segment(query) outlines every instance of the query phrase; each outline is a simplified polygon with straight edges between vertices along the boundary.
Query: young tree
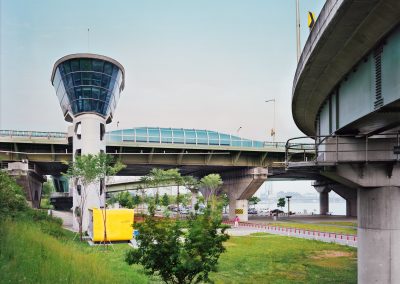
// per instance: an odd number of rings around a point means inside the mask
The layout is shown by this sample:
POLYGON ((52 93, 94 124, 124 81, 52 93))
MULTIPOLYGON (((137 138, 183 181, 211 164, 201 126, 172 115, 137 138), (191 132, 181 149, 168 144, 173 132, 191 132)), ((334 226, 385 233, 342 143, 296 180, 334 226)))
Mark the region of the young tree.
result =
POLYGON ((253 196, 248 199, 249 204, 254 206, 255 208, 255 205, 259 203, 261 200, 261 199, 256 196, 253 196))
POLYGON ((228 195, 224 192, 221 196, 221 200, 222 206, 224 210, 225 215, 227 213, 226 209, 229 204, 229 199, 228 195))
POLYGON ((134 200, 130 193, 127 191, 123 192, 121 192, 116 195, 113 199, 114 202, 118 202, 121 207, 133 209, 135 207, 134 200))
POLYGON ((191 176, 184 176, 184 185, 191 193, 191 203, 192 211, 193 211, 195 206, 198 202, 197 198, 199 190, 199 182, 195 177, 191 176))
POLYGON ((110 179, 112 178, 119 172, 126 167, 126 166, 119 161, 120 160, 115 160, 112 156, 101 152, 94 157, 97 159, 97 171, 98 175, 97 178, 100 183, 100 187, 98 190, 98 196, 101 205, 102 201, 101 199, 102 193, 104 197, 103 203, 105 207, 101 208, 103 222, 104 232, 104 245, 106 245, 107 237, 107 210, 106 201, 107 185, 110 179), (104 195, 103 193, 104 189, 104 195))
POLYGON ((133 198, 133 204, 135 207, 142 203, 141 197, 140 196, 136 194, 133 198))
POLYGON ((43 183, 42 192, 42 197, 46 197, 46 198, 50 197, 50 194, 55 191, 54 185, 52 180, 53 179, 49 180, 43 183))
POLYGON ((219 257, 225 250, 223 244, 229 237, 225 232, 225 228, 218 232, 221 225, 221 219, 208 208, 203 215, 192 214, 188 221, 187 232, 185 235, 180 222, 175 222, 167 218, 160 220, 154 219, 154 212, 146 218, 144 223, 138 224, 139 234, 138 238, 139 248, 129 251, 126 256, 126 261, 130 264, 134 263, 143 265, 147 273, 159 275, 166 283, 197 283, 210 282, 209 273, 216 270, 219 257))
POLYGON ((281 197, 283 198, 279 198, 278 201, 277 206, 282 208, 285 207, 286 203, 286 202, 285 198, 281 197))
POLYGON ((82 242, 83 238, 83 234, 82 229, 83 218, 86 212, 86 203, 89 187, 91 185, 97 182, 99 177, 98 160, 96 155, 88 155, 76 156, 74 161, 70 164, 67 172, 63 174, 74 181, 75 185, 74 190, 77 190, 80 198, 78 202, 78 206, 73 209, 78 222, 80 239, 82 242), (80 193, 77 187, 78 185, 80 188, 80 193))
POLYGON ((114 161, 113 157, 104 153, 100 153, 96 155, 88 154, 89 155, 76 156, 74 161, 70 164, 67 172, 65 175, 76 180, 76 182, 82 184, 80 195, 80 201, 78 207, 73 209, 78 217, 79 231, 81 241, 83 236, 82 227, 83 218, 86 210, 86 201, 88 193, 88 189, 90 184, 100 183, 100 187, 96 189, 98 197, 100 199, 104 189, 104 200, 100 200, 100 205, 103 201, 104 206, 102 209, 102 213, 104 229, 104 242, 107 238, 106 219, 106 204, 105 199, 107 190, 106 185, 110 177, 114 176, 126 166, 118 161, 114 161))
POLYGON ((180 186, 182 186, 185 184, 185 180, 183 176, 180 173, 178 169, 168 169, 165 174, 167 179, 172 181, 177 187, 177 196, 176 201, 177 205, 178 219, 180 210, 179 206, 180 202, 180 186))
POLYGON ((203 177, 200 181, 200 187, 203 187, 205 191, 205 195, 204 198, 207 205, 210 198, 214 201, 211 202, 213 203, 212 206, 213 210, 215 207, 215 198, 214 198, 217 192, 217 190, 223 183, 223 182, 220 175, 218 174, 210 174, 208 175, 203 177))
POLYGON ((161 204, 166 207, 170 204, 169 198, 167 194, 165 192, 162 198, 161 203, 161 204))

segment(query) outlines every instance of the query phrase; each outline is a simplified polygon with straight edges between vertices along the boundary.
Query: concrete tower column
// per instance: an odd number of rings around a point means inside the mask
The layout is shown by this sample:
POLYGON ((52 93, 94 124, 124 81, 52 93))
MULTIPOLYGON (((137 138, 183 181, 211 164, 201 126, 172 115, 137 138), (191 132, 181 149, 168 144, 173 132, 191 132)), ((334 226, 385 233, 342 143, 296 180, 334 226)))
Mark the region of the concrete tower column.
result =
POLYGON ((400 187, 392 186, 372 188, 359 188, 358 194, 358 283, 400 283, 400 211, 399 207, 400 201, 400 187))
MULTIPOLYGON (((75 117, 73 124, 73 155, 74 161, 77 155, 87 155, 89 154, 96 155, 100 152, 105 152, 106 148, 105 137, 104 138, 106 121, 103 117, 96 114, 83 114, 75 117)), ((87 188, 83 188, 79 181, 73 181, 73 226, 75 230, 79 230, 79 225, 75 210, 76 207, 81 208, 81 194, 86 194, 86 203, 85 201, 82 222, 82 230, 86 232, 89 222, 89 216, 88 209, 93 208, 99 208, 104 206, 105 202, 105 192, 99 187, 101 187, 100 183, 91 184, 87 188), (80 195, 78 189, 79 184, 81 186, 80 195)))
MULTIPOLYGON (((125 80, 125 72, 123 67, 120 63, 113 59, 102 55, 86 53, 77 53, 64 56, 55 62, 51 77, 51 82, 55 89, 65 120, 73 123, 71 131, 68 134, 72 136, 73 148, 73 159, 75 160, 78 155, 96 155, 106 150, 105 136, 105 128, 106 124, 111 122, 121 93, 124 88, 125 80)), ((77 208, 81 208, 82 202, 84 209, 82 213, 82 230, 86 232, 89 221, 88 209, 104 206, 105 199, 105 195, 100 184, 93 184, 83 188, 80 180, 71 180, 71 185, 70 189, 73 199, 73 210, 74 214, 73 223, 74 230, 79 230, 79 224, 76 215, 77 208), (83 195, 86 200, 82 200, 83 195)))

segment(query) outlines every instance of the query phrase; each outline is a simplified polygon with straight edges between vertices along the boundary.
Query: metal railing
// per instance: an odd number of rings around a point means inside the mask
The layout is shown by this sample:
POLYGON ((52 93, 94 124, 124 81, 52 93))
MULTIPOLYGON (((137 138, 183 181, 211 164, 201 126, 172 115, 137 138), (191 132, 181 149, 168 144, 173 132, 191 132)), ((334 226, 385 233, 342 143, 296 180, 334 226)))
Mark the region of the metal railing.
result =
POLYGON ((197 145, 220 146, 237 147, 260 148, 279 148, 284 149, 286 144, 285 142, 265 142, 261 141, 244 139, 231 136, 228 138, 222 138, 200 137, 196 135, 195 137, 190 137, 186 136, 182 137, 177 137, 172 135, 167 137, 160 135, 153 135, 131 134, 124 134, 106 133, 106 141, 111 143, 114 142, 125 142, 144 143, 167 144, 197 145))
POLYGON ((67 133, 63 132, 50 132, 32 131, 28 131, 8 130, 0 130, 0 137, 19 137, 40 138, 59 138, 66 139, 67 137, 67 133))
POLYGON ((296 137, 288 140, 285 147, 285 159, 287 167, 290 163, 301 162, 310 162, 321 165, 333 163, 358 162, 366 163, 371 162, 399 161, 400 155, 395 153, 395 147, 400 147, 400 133, 387 133, 385 134, 377 134, 372 136, 362 135, 326 135, 303 137, 296 137), (298 155, 303 149, 307 149, 313 154, 309 160, 310 156, 303 155, 303 159, 298 155))
MULTIPOLYGON (((196 137, 180 137, 172 136, 168 137, 157 135, 158 136, 135 134, 132 135, 128 134, 116 134, 109 131, 106 135, 106 141, 110 143, 115 142, 124 142, 145 143, 168 144, 196 145, 219 146, 250 148, 268 148, 285 149, 287 143, 283 142, 276 142, 260 141, 241 138, 237 138, 236 136, 226 135, 230 138, 225 138, 221 137, 217 138, 207 137, 200 137, 196 135, 196 137)), ((68 138, 68 134, 64 132, 53 132, 31 131, 7 130, 0 130, 0 137, 22 137, 31 139, 40 138, 47 138, 66 139, 68 138)))

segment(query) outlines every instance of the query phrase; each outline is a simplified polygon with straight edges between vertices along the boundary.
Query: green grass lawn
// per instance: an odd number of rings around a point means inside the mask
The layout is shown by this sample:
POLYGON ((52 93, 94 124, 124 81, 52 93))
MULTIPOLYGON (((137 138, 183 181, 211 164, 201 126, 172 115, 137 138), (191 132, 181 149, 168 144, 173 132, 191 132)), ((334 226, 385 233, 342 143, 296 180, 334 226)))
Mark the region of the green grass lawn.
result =
MULTIPOLYGON (((159 278, 145 275, 141 265, 129 266, 124 262, 125 252, 131 248, 126 244, 118 244, 106 250, 102 247, 90 247, 86 242, 72 241, 74 234, 68 231, 63 230, 61 236, 58 231, 44 226, 45 231, 36 223, 29 223, 25 221, 1 222, 0 231, 0 283, 151 283, 160 283, 159 278), (50 235, 57 235, 57 238, 50 235)), ((217 283, 356 283, 356 250, 348 247, 308 240, 258 233, 250 236, 240 237, 233 237, 225 243, 227 250, 220 258, 218 272, 213 272, 211 278, 217 283)))
POLYGON ((129 267, 123 260, 124 252, 129 248, 127 244, 114 246, 115 250, 110 249, 105 251, 98 247, 89 247, 86 243, 72 242, 73 234, 65 231, 65 236, 58 239, 42 231, 39 226, 20 221, 6 221, 0 223, 0 283, 115 283, 149 283, 148 277, 144 275, 141 266, 129 267))
POLYGON ((272 226, 276 226, 288 228, 295 228, 309 230, 319 231, 323 232, 327 232, 343 234, 349 234, 356 235, 357 233, 357 228, 353 228, 341 227, 346 225, 333 224, 317 223, 308 223, 286 222, 268 222, 267 225, 272 226))
POLYGON ((328 221, 324 222, 319 222, 315 224, 324 224, 333 225, 344 226, 355 227, 356 229, 357 225, 357 222, 345 221, 328 221))
POLYGON ((340 245, 302 239, 279 236, 262 233, 258 233, 250 236, 242 237, 232 237, 226 244, 227 252, 221 256, 218 272, 213 272, 211 278, 217 283, 357 283, 357 278, 356 249, 340 245))

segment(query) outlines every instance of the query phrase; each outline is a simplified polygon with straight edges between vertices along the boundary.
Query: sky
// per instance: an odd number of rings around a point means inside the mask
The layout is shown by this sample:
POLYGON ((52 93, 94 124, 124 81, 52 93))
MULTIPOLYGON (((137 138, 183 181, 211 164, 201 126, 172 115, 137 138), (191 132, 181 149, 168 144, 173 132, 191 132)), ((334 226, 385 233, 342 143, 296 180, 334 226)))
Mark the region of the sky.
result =
MULTIPOLYGON (((69 124, 64 121, 50 78, 53 65, 58 58, 71 53, 88 52, 102 54, 118 60, 126 69, 126 87, 118 104, 113 123, 107 126, 109 130, 120 128, 151 126, 206 129, 233 134, 241 127, 239 133, 242 137, 260 140, 271 140, 270 130, 273 126, 273 103, 264 103, 268 99, 276 99, 276 141, 285 141, 289 138, 302 135, 293 122, 291 112, 291 92, 296 60, 295 0, 203 0, 115 1, 73 0, 64 1, 42 0, 0 0, 1 5, 0 72, 1 95, 0 108, 0 129, 51 131, 65 131, 69 124)), ((309 33, 307 25, 307 11, 320 12, 325 0, 300 1, 301 27, 301 40, 303 46, 309 33)))
MULTIPOLYGON (((70 124, 65 122, 50 79, 53 66, 58 59, 68 54, 86 52, 101 54, 114 58, 124 66, 126 73, 126 83, 112 123, 107 126, 108 130, 147 126, 207 129, 263 141, 271 141, 270 130, 273 126, 274 105, 264 100, 275 99, 276 141, 285 141, 290 138, 303 135, 293 122, 291 111, 292 83, 296 66, 295 0, 153 0, 149 1, 127 0, 100 1, 90 0, 0 0, 0 129, 48 131, 65 131, 70 124)), ((309 31, 307 24, 307 12, 312 10, 317 16, 324 4, 324 0, 300 0, 301 30, 301 45, 305 44, 309 31)), ((292 182, 276 182, 278 189, 310 188, 310 182, 297 182, 298 187, 292 182)))

